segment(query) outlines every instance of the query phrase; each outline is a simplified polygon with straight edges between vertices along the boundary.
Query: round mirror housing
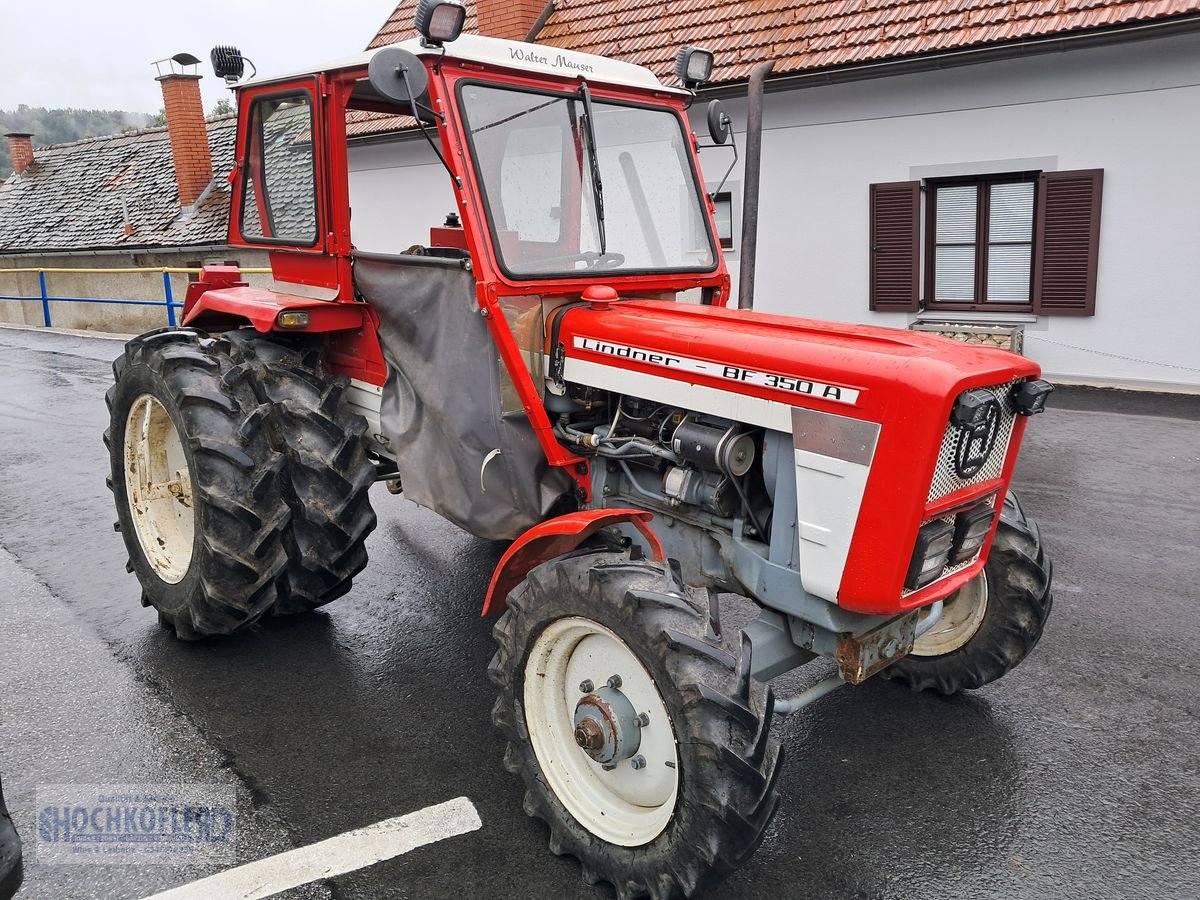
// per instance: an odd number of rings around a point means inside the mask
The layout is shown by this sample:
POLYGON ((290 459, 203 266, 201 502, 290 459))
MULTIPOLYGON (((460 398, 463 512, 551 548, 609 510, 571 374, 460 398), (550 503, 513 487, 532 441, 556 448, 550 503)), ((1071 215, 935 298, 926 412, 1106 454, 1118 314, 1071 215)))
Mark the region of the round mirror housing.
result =
POLYGON ((724 145, 731 135, 732 123, 730 117, 724 112, 722 102, 715 98, 707 105, 707 122, 710 136, 715 145, 724 145))
POLYGON ((428 119, 428 113, 420 108, 428 106, 428 73, 424 65, 415 54, 399 47, 393 46, 380 49, 371 59, 368 65, 368 80, 375 92, 385 99, 403 106, 414 116, 428 119))

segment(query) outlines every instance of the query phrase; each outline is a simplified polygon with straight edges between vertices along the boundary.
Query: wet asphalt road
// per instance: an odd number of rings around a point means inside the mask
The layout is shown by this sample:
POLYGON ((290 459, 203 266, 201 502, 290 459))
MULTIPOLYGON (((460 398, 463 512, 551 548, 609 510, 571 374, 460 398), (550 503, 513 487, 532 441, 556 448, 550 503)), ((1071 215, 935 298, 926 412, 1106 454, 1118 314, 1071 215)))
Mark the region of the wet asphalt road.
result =
MULTIPOLYGON (((173 641, 141 607, 105 487, 104 395, 118 342, 0 328, 0 770, 17 825, 31 839, 34 786, 45 782, 190 781, 236 784, 241 791, 239 860, 251 860, 465 794, 479 808, 483 829, 296 892, 296 897, 612 897, 580 883, 575 862, 548 853, 544 827, 521 814, 521 789, 499 764, 502 746, 490 723, 490 624, 477 616, 485 586, 504 545, 475 539, 378 487, 379 528, 370 540, 371 564, 349 595, 309 618, 270 624, 242 637, 193 645, 173 641)), ((1168 404, 1151 415, 1105 412, 1103 398, 1053 410, 1032 423, 1016 478, 1023 502, 1040 523, 1056 565, 1056 601, 1046 637, 1025 664, 998 684, 955 700, 923 696, 883 682, 837 692, 779 726, 789 758, 780 782, 785 801, 761 849, 714 897, 911 898, 1200 898, 1200 439, 1194 403, 1168 404)), ((38 866, 31 857, 20 898, 133 897, 204 874, 165 870, 38 866)), ((784 693, 822 677, 824 669, 783 680, 784 693)), ((748 612, 730 603, 733 620, 748 612)))

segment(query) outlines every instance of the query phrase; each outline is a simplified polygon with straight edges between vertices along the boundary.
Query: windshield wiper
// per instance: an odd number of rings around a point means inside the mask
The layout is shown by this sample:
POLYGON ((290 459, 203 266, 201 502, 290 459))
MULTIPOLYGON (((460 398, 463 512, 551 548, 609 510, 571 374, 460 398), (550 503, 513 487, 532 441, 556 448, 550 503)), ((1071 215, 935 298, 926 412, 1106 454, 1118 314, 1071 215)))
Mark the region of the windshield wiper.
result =
POLYGON ((586 82, 582 82, 579 93, 584 109, 584 118, 586 150, 590 160, 590 169, 593 197, 596 214, 596 221, 599 240, 600 256, 606 255, 606 239, 604 213, 603 190, 597 153, 594 129, 591 96, 586 82))

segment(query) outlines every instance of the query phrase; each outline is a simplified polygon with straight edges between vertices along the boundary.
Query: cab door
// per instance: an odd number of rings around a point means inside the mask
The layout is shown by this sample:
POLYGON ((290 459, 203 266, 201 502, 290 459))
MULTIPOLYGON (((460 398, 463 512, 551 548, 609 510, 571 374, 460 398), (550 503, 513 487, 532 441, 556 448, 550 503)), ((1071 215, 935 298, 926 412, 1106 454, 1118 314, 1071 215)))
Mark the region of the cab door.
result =
POLYGON ((322 97, 319 77, 306 78, 243 89, 239 98, 239 129, 229 236, 229 244, 268 251, 276 290, 314 299, 333 300, 339 296, 339 265, 330 251, 329 216, 326 172, 327 158, 322 97))

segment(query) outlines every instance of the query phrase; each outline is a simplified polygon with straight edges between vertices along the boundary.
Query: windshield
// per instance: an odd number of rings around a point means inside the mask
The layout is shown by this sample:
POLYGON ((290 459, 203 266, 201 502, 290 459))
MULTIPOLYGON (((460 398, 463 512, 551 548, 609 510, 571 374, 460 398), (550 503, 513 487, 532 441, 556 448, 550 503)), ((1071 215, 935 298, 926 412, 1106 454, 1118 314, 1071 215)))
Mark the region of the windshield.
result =
POLYGON ((715 264, 713 242, 690 161, 681 119, 670 109, 628 106, 592 98, 586 105, 581 94, 555 95, 467 83, 461 90, 460 101, 498 252, 505 272, 517 276, 567 275, 599 270, 627 273, 650 271, 711 271, 715 264), (589 152, 594 139, 595 157, 589 152))

